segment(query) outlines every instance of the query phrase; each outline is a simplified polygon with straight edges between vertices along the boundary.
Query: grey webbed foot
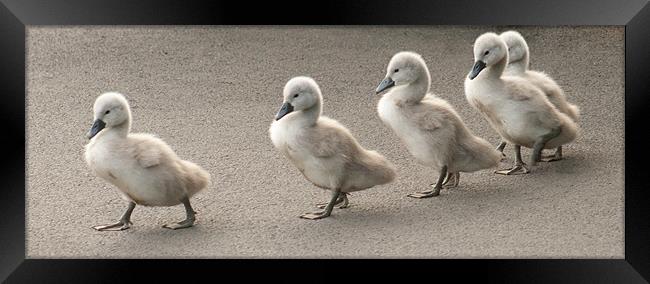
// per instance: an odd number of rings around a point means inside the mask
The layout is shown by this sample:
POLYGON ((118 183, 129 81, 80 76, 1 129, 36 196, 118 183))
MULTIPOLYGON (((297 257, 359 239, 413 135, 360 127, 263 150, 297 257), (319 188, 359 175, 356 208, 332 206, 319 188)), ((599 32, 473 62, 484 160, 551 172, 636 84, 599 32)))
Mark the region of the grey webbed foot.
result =
POLYGON ((120 231, 129 229, 130 227, 133 223, 130 221, 131 215, 136 205, 134 202, 129 202, 128 208, 117 223, 107 225, 103 225, 93 226, 92 228, 98 231, 120 231))
POLYGON ((515 164, 512 168, 508 169, 500 170, 495 171, 496 174, 509 175, 523 174, 527 174, 530 173, 530 168, 524 163, 522 158, 521 155, 521 147, 520 145, 516 145, 514 146, 515 150, 515 164))
POLYGON ((120 220, 116 223, 107 225, 103 225, 93 226, 92 228, 98 231, 120 231, 129 229, 133 222, 120 220))
POLYGON ((192 227, 196 219, 195 220, 195 215, 196 213, 191 206, 189 200, 189 198, 185 197, 181 200, 185 208, 186 212, 186 219, 182 221, 176 223, 166 224, 161 227, 174 230, 192 227))
POLYGON ((445 180, 446 177, 449 182, 449 178, 447 174, 447 166, 443 166, 440 172, 440 174, 438 180, 436 184, 432 184, 433 189, 425 191, 413 193, 406 195, 409 197, 420 199, 433 197, 441 195, 440 194, 440 190, 442 189, 442 185, 445 180))
POLYGON ((348 203, 346 193, 341 193, 341 189, 336 189, 332 191, 332 196, 330 202, 326 205, 324 210, 320 212, 308 213, 301 215, 300 218, 314 220, 325 218, 330 216, 333 209, 336 204, 343 202, 345 207, 348 203))
POLYGON ((524 163, 520 163, 522 164, 517 164, 513 167, 509 169, 499 170, 495 171, 496 174, 507 175, 527 174, 530 173, 530 168, 524 163))
POLYGON ((182 221, 175 223, 167 224, 163 225, 163 228, 174 230, 192 227, 195 221, 195 218, 189 218, 182 221))
POLYGON ((307 213, 300 216, 300 218, 312 220, 315 220, 325 218, 330 216, 331 214, 331 210, 329 213, 327 210, 323 210, 325 211, 311 213, 307 213))
POLYGON ((420 199, 433 197, 441 195, 440 194, 440 189, 433 189, 435 190, 430 190, 419 192, 413 193, 406 195, 409 197, 416 198, 420 199))

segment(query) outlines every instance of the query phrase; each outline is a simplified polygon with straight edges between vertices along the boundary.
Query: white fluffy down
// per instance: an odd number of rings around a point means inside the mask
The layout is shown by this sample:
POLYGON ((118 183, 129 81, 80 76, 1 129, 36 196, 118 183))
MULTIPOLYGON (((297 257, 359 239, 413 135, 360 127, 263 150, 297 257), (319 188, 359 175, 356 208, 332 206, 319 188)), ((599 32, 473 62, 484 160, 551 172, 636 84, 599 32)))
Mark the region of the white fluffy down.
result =
POLYGON ((351 134, 349 130, 335 120, 321 116, 322 96, 319 88, 313 79, 306 77, 297 77, 290 80, 286 85, 284 91, 284 103, 289 103, 295 107, 293 112, 272 123, 269 129, 269 134, 274 146, 294 164, 310 182, 321 188, 331 190, 339 189, 343 192, 352 192, 391 182, 396 176, 395 169, 392 164, 377 152, 364 149, 351 134))
POLYGON ((505 71, 506 75, 518 76, 528 81, 542 90, 552 104, 561 112, 567 115, 573 120, 577 122, 580 112, 579 107, 568 102, 562 88, 546 73, 538 71, 529 70, 529 58, 530 54, 528 45, 523 36, 519 33, 515 31, 507 31, 499 35, 507 44, 509 52, 509 61, 505 71))
POLYGON ((505 43, 497 34, 487 33, 478 37, 474 45, 474 55, 475 61, 482 61, 487 63, 487 67, 473 79, 465 78, 465 95, 469 103, 483 115, 502 138, 510 143, 530 148, 544 136, 559 128, 560 134, 546 143, 544 148, 551 149, 573 141, 577 137, 579 129, 575 122, 568 116, 557 109, 540 89, 530 82, 520 77, 503 75, 508 59, 507 47, 505 43))
POLYGON ((210 179, 209 173, 193 163, 188 161, 181 160, 165 142, 151 134, 130 134, 130 110, 127 100, 119 93, 106 93, 98 97, 95 104, 95 119, 106 121, 106 127, 90 140, 86 147, 85 158, 88 165, 94 173, 117 187, 125 199, 140 205, 151 206, 171 206, 180 204, 183 197, 189 198, 209 185, 210 179), (107 109, 111 111, 106 114, 107 109))
POLYGON ((394 131, 404 143, 406 147, 417 161, 438 170, 444 166, 448 166, 448 172, 471 172, 486 168, 497 167, 501 155, 485 140, 472 134, 451 105, 444 100, 429 93, 430 83, 430 75, 427 67, 420 55, 412 52, 400 52, 393 56, 388 66, 386 77, 394 80, 396 86, 389 90, 380 100, 377 107, 378 114, 382 121, 394 131))

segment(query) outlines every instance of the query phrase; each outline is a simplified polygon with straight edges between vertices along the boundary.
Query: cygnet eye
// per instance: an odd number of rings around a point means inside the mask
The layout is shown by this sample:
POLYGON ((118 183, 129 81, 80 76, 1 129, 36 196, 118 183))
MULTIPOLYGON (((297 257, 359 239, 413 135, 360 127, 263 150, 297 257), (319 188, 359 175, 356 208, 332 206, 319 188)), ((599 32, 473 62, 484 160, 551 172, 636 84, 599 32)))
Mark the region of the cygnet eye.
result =
POLYGON ((296 98, 300 95, 298 94, 294 94, 293 97, 296 98))
POLYGON ((394 71, 395 73, 399 72, 399 69, 395 69, 394 71))
POLYGON ((104 112, 106 113, 104 114, 109 114, 110 112, 110 110, 108 110, 104 112))
POLYGON ((488 55, 489 54, 489 50, 485 51, 484 55, 488 55))

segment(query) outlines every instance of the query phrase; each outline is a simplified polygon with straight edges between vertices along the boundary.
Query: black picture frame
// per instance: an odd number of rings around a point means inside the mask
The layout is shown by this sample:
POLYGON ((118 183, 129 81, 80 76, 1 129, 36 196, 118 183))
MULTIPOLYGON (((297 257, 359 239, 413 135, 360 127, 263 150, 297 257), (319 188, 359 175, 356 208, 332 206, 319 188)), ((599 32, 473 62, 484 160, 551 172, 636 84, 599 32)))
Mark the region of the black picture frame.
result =
POLYGON ((645 146, 646 118, 643 113, 649 102, 650 86, 650 5, 643 0, 631 1, 610 0, 602 1, 524 1, 518 0, 478 1, 338 1, 192 1, 147 0, 143 1, 94 1, 0 0, 0 95, 4 99, 0 113, 4 126, 5 162, 1 173, 4 186, 0 192, 0 278, 12 282, 108 282, 128 280, 151 280, 153 276, 168 279, 201 273, 223 276, 228 273, 240 278, 259 277, 287 280, 301 274, 310 274, 311 280, 340 280, 340 273, 349 273, 365 279, 369 277, 387 280, 398 272, 397 278, 420 277, 451 277, 455 280, 480 278, 497 282, 607 283, 647 283, 650 278, 650 225, 648 181, 645 177, 650 149, 645 146), (188 25, 295 25, 625 25, 625 259, 546 259, 422 260, 118 260, 25 259, 25 244, 26 128, 25 38, 27 25, 188 25))

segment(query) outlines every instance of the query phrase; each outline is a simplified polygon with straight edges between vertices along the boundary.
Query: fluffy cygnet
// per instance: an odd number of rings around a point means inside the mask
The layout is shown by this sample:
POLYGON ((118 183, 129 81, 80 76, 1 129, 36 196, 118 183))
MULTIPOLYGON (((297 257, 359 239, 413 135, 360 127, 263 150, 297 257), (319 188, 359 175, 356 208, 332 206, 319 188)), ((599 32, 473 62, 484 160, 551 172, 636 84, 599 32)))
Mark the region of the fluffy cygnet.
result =
POLYGON ((283 93, 284 99, 283 104, 269 130, 271 139, 275 147, 282 153, 301 171, 305 178, 318 187, 332 191, 331 199, 322 212, 304 214, 300 218, 313 219, 320 219, 330 216, 334 206, 343 203, 340 208, 348 207, 347 193, 362 190, 393 181, 396 175, 394 166, 377 152, 364 149, 346 128, 337 121, 321 115, 322 109, 322 96, 319 87, 313 79, 306 77, 294 77, 286 83, 283 93))
POLYGON ((391 88, 379 101, 377 109, 380 119, 399 136, 415 159, 422 164, 433 168, 440 173, 438 180, 431 190, 410 194, 411 197, 422 198, 437 196, 443 186, 454 187, 458 185, 460 172, 471 172, 497 166, 501 156, 487 141, 474 135, 467 127, 451 105, 442 99, 429 92, 431 79, 427 66, 419 54, 411 52, 399 52, 393 56, 388 65, 386 76, 375 91, 378 93, 391 88))
MULTIPOLYGON (((529 70, 529 48, 523 36, 519 33, 515 31, 507 31, 500 34, 500 36, 505 42, 508 47, 509 59, 504 75, 519 76, 527 80, 542 90, 553 105, 561 112, 569 116, 573 121, 577 122, 579 115, 579 107, 568 102, 562 88, 548 75, 544 72, 529 70)), ((554 155, 548 157, 547 161, 556 161, 562 159, 562 146, 558 146, 554 155)), ((506 142, 502 142, 498 148, 501 152, 505 146, 506 142)))
POLYGON ((496 172, 502 174, 530 173, 530 169, 522 160, 520 150, 521 145, 533 149, 530 164, 535 165, 540 159, 542 149, 551 149, 573 141, 577 136, 578 128, 575 122, 567 115, 557 110, 540 89, 525 79, 515 76, 502 76, 508 61, 508 53, 506 43, 496 33, 485 33, 477 38, 474 45, 474 54, 475 64, 465 80, 465 92, 468 102, 483 115, 504 140, 515 145, 516 162, 513 168, 496 172))
POLYGON ((141 133, 135 134, 130 134, 131 120, 131 113, 129 105, 124 96, 118 93, 109 92, 99 96, 94 103, 94 122, 88 136, 90 140, 86 147, 85 158, 88 165, 96 175, 104 179, 117 187, 124 199, 128 201, 128 208, 117 223, 92 227, 97 230, 124 230, 129 228, 131 224, 130 217, 136 205, 153 206, 174 206, 182 203, 186 211, 186 219, 180 222, 162 226, 171 229, 179 229, 193 226, 195 219, 195 212, 191 207, 189 199, 195 194, 206 187, 210 181, 210 174, 192 162, 181 160, 165 142, 153 135, 141 133))

